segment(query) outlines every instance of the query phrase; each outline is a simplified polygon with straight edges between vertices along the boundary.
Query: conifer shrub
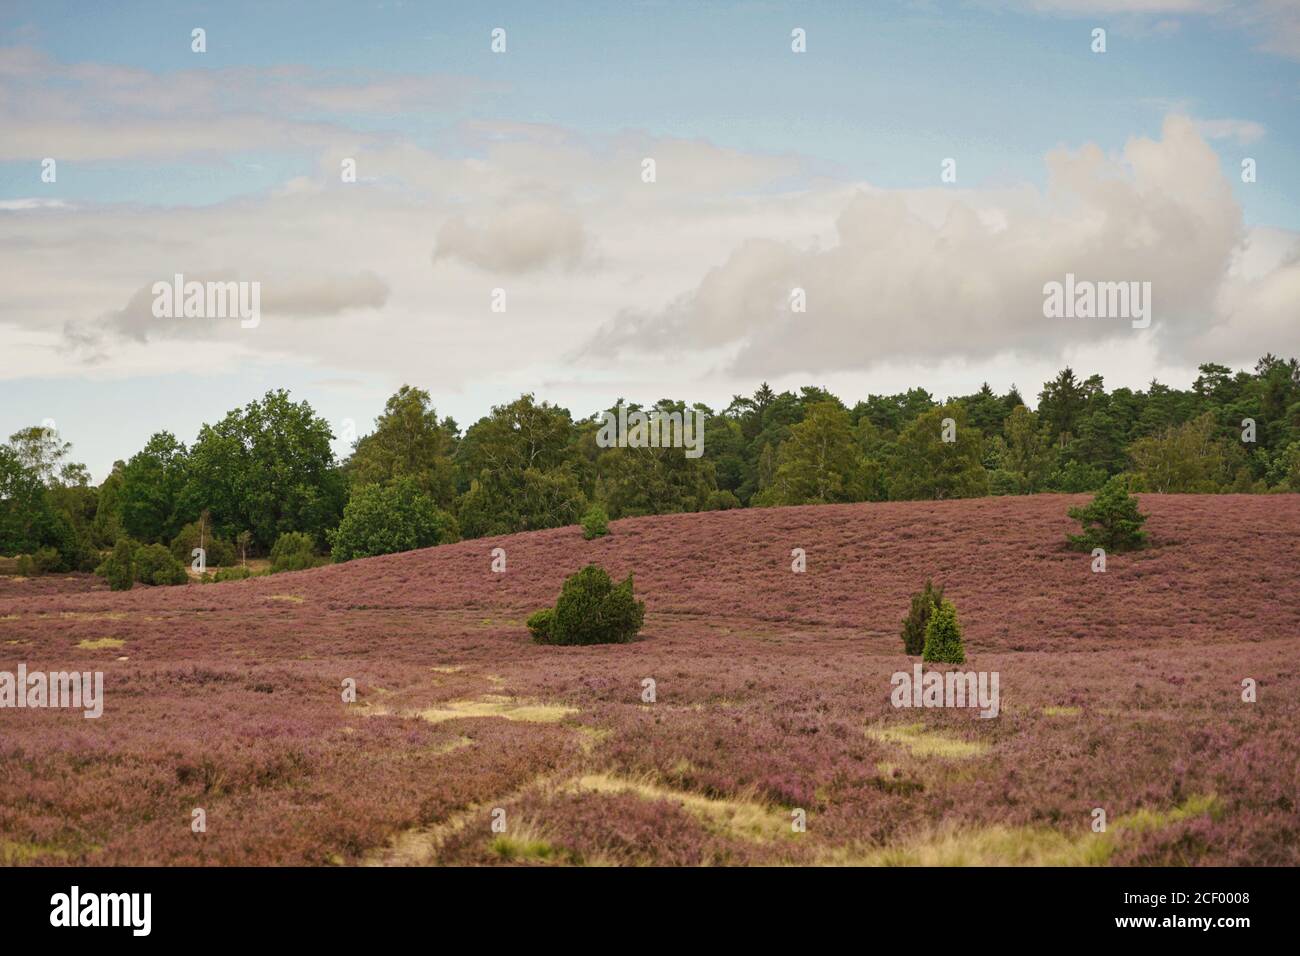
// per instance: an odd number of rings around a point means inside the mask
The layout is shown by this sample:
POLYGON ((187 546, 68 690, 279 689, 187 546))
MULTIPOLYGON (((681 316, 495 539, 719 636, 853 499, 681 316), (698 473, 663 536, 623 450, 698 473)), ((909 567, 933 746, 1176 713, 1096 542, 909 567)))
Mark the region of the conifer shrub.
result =
POLYGON ((932 612, 926 628, 923 652, 923 660, 928 662, 960 664, 965 662, 965 658, 960 625, 954 605, 950 601, 942 600, 932 612))
POLYGON ((315 554, 315 545, 312 536, 304 532, 285 532, 278 537, 270 552, 271 573, 302 570, 319 566, 324 561, 315 554))
POLYGON ((150 585, 177 585, 186 583, 188 576, 183 566, 164 545, 160 544, 141 545, 136 551, 134 557, 134 577, 137 582, 150 585))
POLYGON ((924 649, 927 624, 934 609, 943 598, 943 587, 934 585, 928 578, 923 590, 912 595, 909 613, 903 620, 901 634, 906 653, 910 655, 920 655, 924 649))
POLYGON ((605 643, 626 643, 632 641, 643 625, 644 615, 644 602, 636 601, 633 595, 633 575, 616 585, 602 568, 594 564, 587 566, 566 579, 554 609, 548 617, 546 608, 527 619, 529 628, 537 642, 564 645, 587 645, 605 643))
POLYGON ((111 553, 96 569, 96 573, 105 578, 111 590, 118 591, 132 589, 135 579, 134 565, 136 548, 134 541, 122 536, 117 541, 111 553))
POLYGON ((585 540, 590 540, 608 534, 608 516, 604 508, 599 505, 594 505, 581 517, 581 524, 585 540))
POLYGON ((555 613, 553 608, 543 608, 531 615, 527 620, 526 624, 535 642, 540 643, 550 643, 551 631, 555 613))
POLYGON ((1088 506, 1069 508, 1068 515, 1082 525, 1082 533, 1068 536, 1069 545, 1073 550, 1090 551, 1099 547, 1110 553, 1141 549, 1146 544, 1146 533, 1141 529, 1147 516, 1140 513, 1138 500, 1129 494, 1129 481, 1124 477, 1118 475, 1107 481, 1088 506))

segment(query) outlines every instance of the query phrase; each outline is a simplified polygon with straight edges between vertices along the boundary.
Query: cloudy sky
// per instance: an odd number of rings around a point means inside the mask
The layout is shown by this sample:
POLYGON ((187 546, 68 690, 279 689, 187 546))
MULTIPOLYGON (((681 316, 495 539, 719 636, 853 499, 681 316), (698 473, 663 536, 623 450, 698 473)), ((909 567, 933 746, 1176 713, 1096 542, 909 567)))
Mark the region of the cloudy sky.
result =
POLYGON ((418 384, 463 425, 526 390, 586 415, 620 398, 701 400, 718 407, 764 380, 781 389, 822 383, 848 401, 921 383, 939 397, 1018 383, 1029 398, 1064 363, 1116 385, 1190 384, 1201 361, 1250 366, 1261 353, 1300 354, 1300 3, 1288 0, 1012 0, 843 3, 259 3, 99 5, 9 1, 0 13, 0 435, 50 419, 98 479, 162 428, 190 442, 201 425, 277 386, 311 402, 343 438, 349 419, 363 433, 399 384, 418 384), (1042 287, 1069 274, 1096 281, 1151 282, 1153 322, 1044 318, 1042 287), (262 320, 154 318, 152 285, 180 273, 190 279, 260 282, 262 320), (794 288, 805 290, 806 312, 790 309, 794 288), (804 30, 807 52, 792 51, 793 30, 804 30), (1093 52, 1095 28, 1105 29, 1106 53, 1093 52), (192 50, 194 29, 205 30, 206 53, 192 50), (495 29, 505 30, 505 52, 491 49, 495 29))

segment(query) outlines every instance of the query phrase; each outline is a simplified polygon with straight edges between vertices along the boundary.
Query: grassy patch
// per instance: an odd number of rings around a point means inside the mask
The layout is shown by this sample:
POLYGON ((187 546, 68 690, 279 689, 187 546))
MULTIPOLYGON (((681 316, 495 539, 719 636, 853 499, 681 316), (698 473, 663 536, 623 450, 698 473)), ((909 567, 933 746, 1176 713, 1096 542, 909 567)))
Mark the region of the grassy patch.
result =
POLYGON ((762 842, 791 834, 791 818, 781 811, 753 800, 711 798, 698 794, 670 789, 647 780, 636 780, 605 774, 589 774, 581 777, 572 785, 575 790, 608 794, 632 793, 646 800, 662 800, 676 803, 711 827, 732 835, 762 842))
POLYGON ((94 640, 85 640, 78 642, 77 647, 90 650, 119 648, 125 645, 125 640, 111 637, 105 637, 94 640))
POLYGON ((525 825, 512 834, 500 834, 493 839, 490 845, 491 852, 505 860, 522 861, 556 861, 563 856, 563 851, 558 849, 542 834, 525 825))
POLYGON ((1089 830, 1073 834, 1044 827, 1009 827, 998 825, 980 828, 948 828, 929 832, 896 846, 863 851, 836 850, 823 862, 859 866, 1098 866, 1107 864, 1125 834, 1148 832, 1200 814, 1218 815, 1220 808, 1215 796, 1191 796, 1181 805, 1162 811, 1143 808, 1118 818, 1103 834, 1089 830))
POLYGON ((882 728, 867 728, 866 735, 876 741, 904 746, 914 755, 923 757, 934 756, 946 758, 966 758, 982 755, 990 749, 986 744, 967 741, 938 732, 924 730, 923 724, 916 723, 896 727, 882 728))
POLYGON ((128 616, 127 612, 79 612, 65 611, 60 613, 61 617, 69 619, 82 620, 110 620, 114 621, 124 619, 128 616))
POLYGON ((1043 714, 1050 717, 1065 716, 1078 716, 1083 710, 1077 706, 1047 706, 1042 709, 1043 714))
POLYGON ((278 601, 282 601, 300 604, 304 602, 304 598, 299 596, 286 594, 276 594, 272 595, 268 595, 266 600, 278 601))
POLYGON ((452 701, 443 705, 418 711, 416 715, 431 722, 438 722, 455 719, 483 717, 502 717, 509 720, 546 723, 557 722, 567 716, 578 713, 577 708, 560 705, 529 701, 498 695, 486 695, 475 700, 452 701))

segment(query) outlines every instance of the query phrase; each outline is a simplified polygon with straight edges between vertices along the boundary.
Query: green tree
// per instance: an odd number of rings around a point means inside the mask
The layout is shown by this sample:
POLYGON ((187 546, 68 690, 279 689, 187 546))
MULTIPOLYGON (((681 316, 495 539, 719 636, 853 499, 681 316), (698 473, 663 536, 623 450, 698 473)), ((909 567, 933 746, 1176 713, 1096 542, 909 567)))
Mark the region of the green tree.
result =
POLYGON ((1132 444, 1129 452, 1143 489, 1159 493, 1213 493, 1232 485, 1237 468, 1244 462, 1244 455, 1237 445, 1218 436, 1218 429, 1211 412, 1207 412, 1194 420, 1166 428, 1161 435, 1142 438, 1132 444))
POLYGON ((854 436, 849 414, 837 402, 821 401, 808 407, 802 421, 790 428, 788 437, 777 451, 775 473, 769 487, 759 494, 755 502, 765 505, 788 505, 862 501, 866 498, 867 462, 854 436))
POLYGON ((1052 450, 1043 443, 1037 415, 1021 404, 1014 408, 1006 418, 1004 429, 1005 452, 1002 461, 1002 467, 1014 477, 1018 493, 1032 494, 1044 489, 1051 470, 1053 455, 1052 450))
POLYGON ((1082 533, 1068 536, 1069 546, 1075 550, 1090 551, 1099 547, 1110 553, 1139 549, 1145 545, 1146 533, 1141 529, 1147 517, 1139 512, 1139 501, 1128 493, 1128 482, 1123 476, 1114 476, 1107 482, 1089 505, 1070 508, 1067 515, 1082 524, 1082 533))
POLYGON ((338 529, 330 534, 333 560, 337 562, 428 547, 457 540, 458 533, 455 521, 450 514, 438 508, 431 497, 424 493, 414 478, 400 478, 389 483, 364 485, 353 489, 338 529))
POLYGON ((979 431, 968 424, 964 410, 959 406, 950 405, 932 409, 918 416, 900 435, 892 464, 893 470, 890 485, 890 497, 895 500, 944 499, 982 496, 988 493, 988 477, 982 463, 982 440, 979 431), (944 427, 944 420, 951 418, 953 427, 950 431, 944 427), (952 435, 954 441, 944 441, 945 432, 952 435))
POLYGON ((449 418, 440 421, 426 390, 404 385, 386 403, 384 412, 376 421, 374 431, 358 440, 347 468, 354 483, 358 485, 384 483, 399 478, 409 478, 440 508, 451 507, 456 492, 454 456, 457 434, 455 422, 449 418))
POLYGON ((142 450, 131 458, 122 469, 119 496, 122 524, 129 536, 146 543, 158 542, 173 538, 181 524, 179 506, 187 478, 187 449, 171 433, 164 431, 153 435, 142 450))
POLYGON ((332 431, 307 402, 293 403, 285 390, 275 390, 240 409, 232 410, 218 425, 204 425, 190 453, 188 478, 183 496, 185 513, 192 516, 209 509, 217 532, 225 539, 244 529, 250 530, 258 547, 269 548, 282 532, 298 530, 309 534, 319 543, 324 542, 326 529, 336 526, 346 496, 342 474, 335 465, 331 447, 332 431))

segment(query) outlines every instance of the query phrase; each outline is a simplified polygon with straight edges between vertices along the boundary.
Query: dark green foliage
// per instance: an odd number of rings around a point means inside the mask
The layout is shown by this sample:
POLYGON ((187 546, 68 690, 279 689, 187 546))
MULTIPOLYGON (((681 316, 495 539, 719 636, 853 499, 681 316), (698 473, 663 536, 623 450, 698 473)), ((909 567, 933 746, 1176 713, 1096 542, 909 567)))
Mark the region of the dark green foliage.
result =
POLYGON ((954 605, 946 600, 941 600, 931 614, 926 628, 924 645, 922 655, 924 661, 930 662, 960 664, 965 662, 965 657, 960 626, 954 605))
POLYGON ((582 516, 581 523, 585 540, 589 540, 608 534, 608 516, 603 508, 599 505, 594 505, 582 516))
POLYGON ((1109 480, 1088 506, 1069 508, 1069 516, 1082 524, 1082 534, 1068 536, 1070 548, 1089 552, 1099 547, 1110 553, 1139 549, 1145 545, 1146 535, 1141 529, 1147 517, 1138 511, 1139 502, 1128 493, 1129 485, 1125 476, 1115 476, 1109 480))
POLYGON ((31 561, 34 574, 46 574, 64 570, 63 558, 55 548, 46 546, 38 549, 31 556, 31 561))
POLYGON ((927 625, 936 606, 942 601, 943 591, 942 585, 936 586, 927 579, 924 589, 912 595, 910 611, 903 621, 901 634, 906 654, 917 655, 922 653, 925 642, 927 625))
POLYGON ((428 547, 458 540, 458 529, 454 517, 440 509, 412 478, 402 478, 385 485, 365 485, 353 490, 338 529, 330 534, 333 560, 337 562, 428 547))
POLYGON ((540 617, 536 614, 529 619, 529 627, 536 641, 562 645, 586 645, 604 643, 626 643, 632 641, 643 625, 644 602, 636 601, 633 595, 633 579, 631 574, 616 586, 603 569, 595 565, 589 565, 566 579, 551 618, 540 617), (545 626, 545 636, 538 636, 545 626))
POLYGON ((217 571, 203 575, 202 583, 217 583, 234 580, 241 580, 262 575, 245 566, 221 567, 217 571))
POLYGON ((318 566, 324 562, 315 553, 314 541, 310 535, 303 532, 286 532, 278 537, 270 552, 271 566, 271 573, 276 573, 302 570, 318 566))
POLYGON ((550 643, 555 612, 553 608, 543 608, 534 613, 527 619, 526 624, 535 642, 540 643, 550 643))
POLYGON ((730 510, 742 507, 741 502, 731 490, 725 489, 719 489, 712 492, 705 501, 704 511, 730 510))
POLYGON ((215 536, 210 524, 201 529, 199 522, 191 522, 180 529, 170 543, 170 550, 174 557, 184 565, 192 564, 194 548, 202 547, 205 552, 205 567, 225 567, 235 564, 237 556, 234 545, 229 541, 215 536))
POLYGON ((96 573, 104 577, 112 590, 118 591, 132 589, 135 579, 134 565, 136 546, 129 538, 123 537, 118 539, 109 557, 96 569, 96 573))
POLYGON ((139 541, 158 542, 172 537, 179 526, 180 497, 185 484, 188 464, 188 450, 170 433, 165 431, 153 435, 143 449, 129 460, 121 471, 121 486, 119 494, 121 523, 127 534, 139 541))
POLYGON ((204 425, 187 458, 185 486, 179 509, 191 520, 208 509, 218 536, 228 539, 243 529, 251 529, 256 547, 267 548, 284 532, 299 531, 309 534, 316 543, 324 543, 326 531, 337 525, 346 495, 344 479, 336 465, 330 443, 333 436, 329 426, 306 402, 293 403, 286 391, 278 390, 229 413, 217 425, 204 425))
POLYGON ((164 545, 156 544, 141 545, 137 550, 134 557, 134 577, 137 582, 150 585, 177 585, 187 583, 188 576, 183 565, 178 561, 164 545))

